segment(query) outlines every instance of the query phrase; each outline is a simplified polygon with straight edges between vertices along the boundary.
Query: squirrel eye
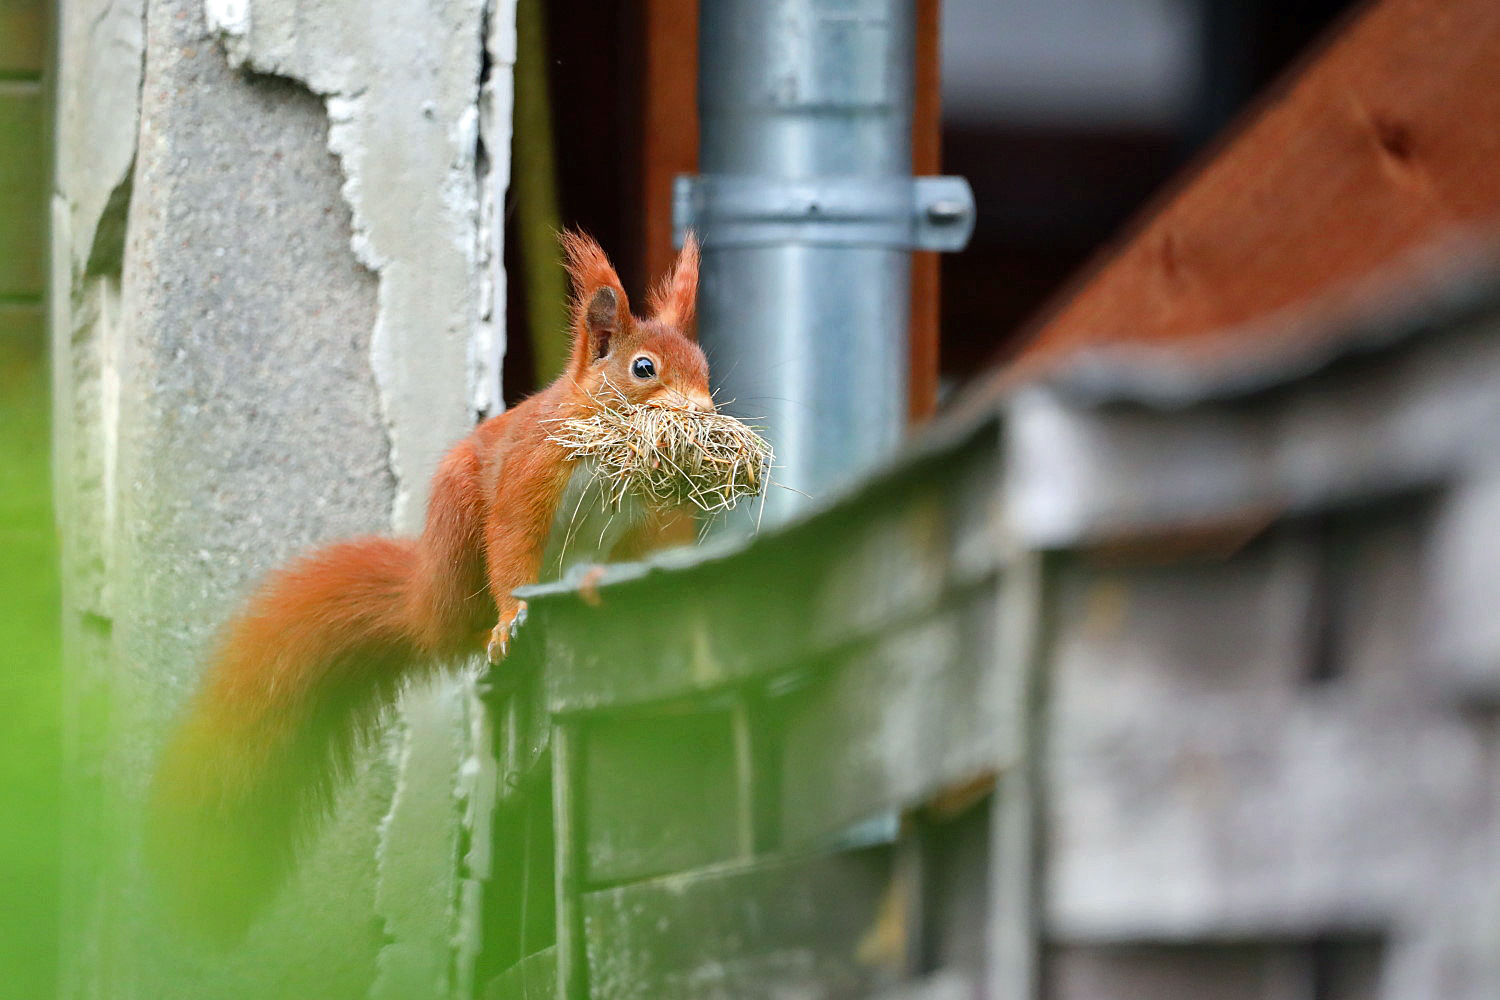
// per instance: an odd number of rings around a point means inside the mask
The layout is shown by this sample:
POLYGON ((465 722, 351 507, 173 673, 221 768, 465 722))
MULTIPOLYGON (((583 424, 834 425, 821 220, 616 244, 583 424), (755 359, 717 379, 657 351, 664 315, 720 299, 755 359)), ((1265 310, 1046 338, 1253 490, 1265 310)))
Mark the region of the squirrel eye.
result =
POLYGON ((637 378, 643 380, 653 378, 656 374, 656 368, 653 362, 649 357, 643 356, 638 356, 632 363, 632 374, 637 378))

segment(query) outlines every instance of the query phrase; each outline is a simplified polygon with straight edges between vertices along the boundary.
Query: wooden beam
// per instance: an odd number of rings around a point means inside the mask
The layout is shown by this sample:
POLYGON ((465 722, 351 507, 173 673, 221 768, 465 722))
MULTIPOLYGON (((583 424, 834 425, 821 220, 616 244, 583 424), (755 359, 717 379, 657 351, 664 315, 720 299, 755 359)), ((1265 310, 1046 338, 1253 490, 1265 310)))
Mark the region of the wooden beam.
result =
POLYGON ((698 163, 697 59, 698 44, 698 0, 645 0, 643 5, 644 33, 640 189, 642 249, 645 273, 653 282, 665 274, 676 256, 672 238, 672 183, 677 174, 696 172, 698 163))
MULTIPOLYGON (((940 256, 933 252, 916 252, 912 258, 910 302, 909 420, 915 424, 932 416, 937 408, 940 350, 940 256)), ((912 138, 912 168, 916 176, 938 174, 941 169, 940 0, 916 0, 914 103, 912 138)))

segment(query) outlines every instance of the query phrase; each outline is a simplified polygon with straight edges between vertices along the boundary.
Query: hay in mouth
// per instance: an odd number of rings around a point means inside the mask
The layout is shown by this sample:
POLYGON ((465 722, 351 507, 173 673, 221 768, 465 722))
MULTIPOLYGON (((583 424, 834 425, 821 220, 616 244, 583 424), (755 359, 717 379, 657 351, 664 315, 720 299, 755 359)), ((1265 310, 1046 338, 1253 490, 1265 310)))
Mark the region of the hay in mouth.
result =
POLYGON ((605 484, 612 506, 617 509, 631 493, 657 505, 693 505, 708 513, 730 510, 742 499, 762 494, 768 482, 774 454, 769 444, 754 429, 734 417, 653 401, 636 405, 607 382, 594 398, 598 405, 588 416, 558 420, 548 439, 567 450, 569 459, 593 458, 596 478, 605 484))

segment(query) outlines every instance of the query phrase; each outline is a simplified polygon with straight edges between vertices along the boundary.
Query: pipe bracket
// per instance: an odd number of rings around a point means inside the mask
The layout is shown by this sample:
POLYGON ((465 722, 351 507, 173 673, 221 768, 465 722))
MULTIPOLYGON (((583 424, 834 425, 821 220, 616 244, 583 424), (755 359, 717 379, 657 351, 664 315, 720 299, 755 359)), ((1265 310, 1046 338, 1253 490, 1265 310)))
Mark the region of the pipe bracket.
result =
POLYGON ((706 248, 793 245, 834 245, 934 251, 957 251, 967 245, 975 224, 975 205, 972 191, 965 178, 953 176, 872 178, 868 177, 822 177, 799 180, 772 179, 758 176, 680 175, 675 179, 673 211, 675 241, 680 245, 687 229, 696 231, 706 248))

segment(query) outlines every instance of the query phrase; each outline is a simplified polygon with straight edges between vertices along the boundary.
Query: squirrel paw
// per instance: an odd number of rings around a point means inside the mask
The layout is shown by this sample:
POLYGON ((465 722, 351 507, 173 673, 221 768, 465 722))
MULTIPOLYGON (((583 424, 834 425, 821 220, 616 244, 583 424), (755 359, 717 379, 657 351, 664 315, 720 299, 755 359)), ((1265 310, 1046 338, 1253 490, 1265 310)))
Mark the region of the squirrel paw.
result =
POLYGON ((508 621, 502 618, 492 630, 487 647, 487 658, 491 664, 499 664, 508 653, 511 640, 516 636, 527 615, 527 606, 523 601, 508 621))

